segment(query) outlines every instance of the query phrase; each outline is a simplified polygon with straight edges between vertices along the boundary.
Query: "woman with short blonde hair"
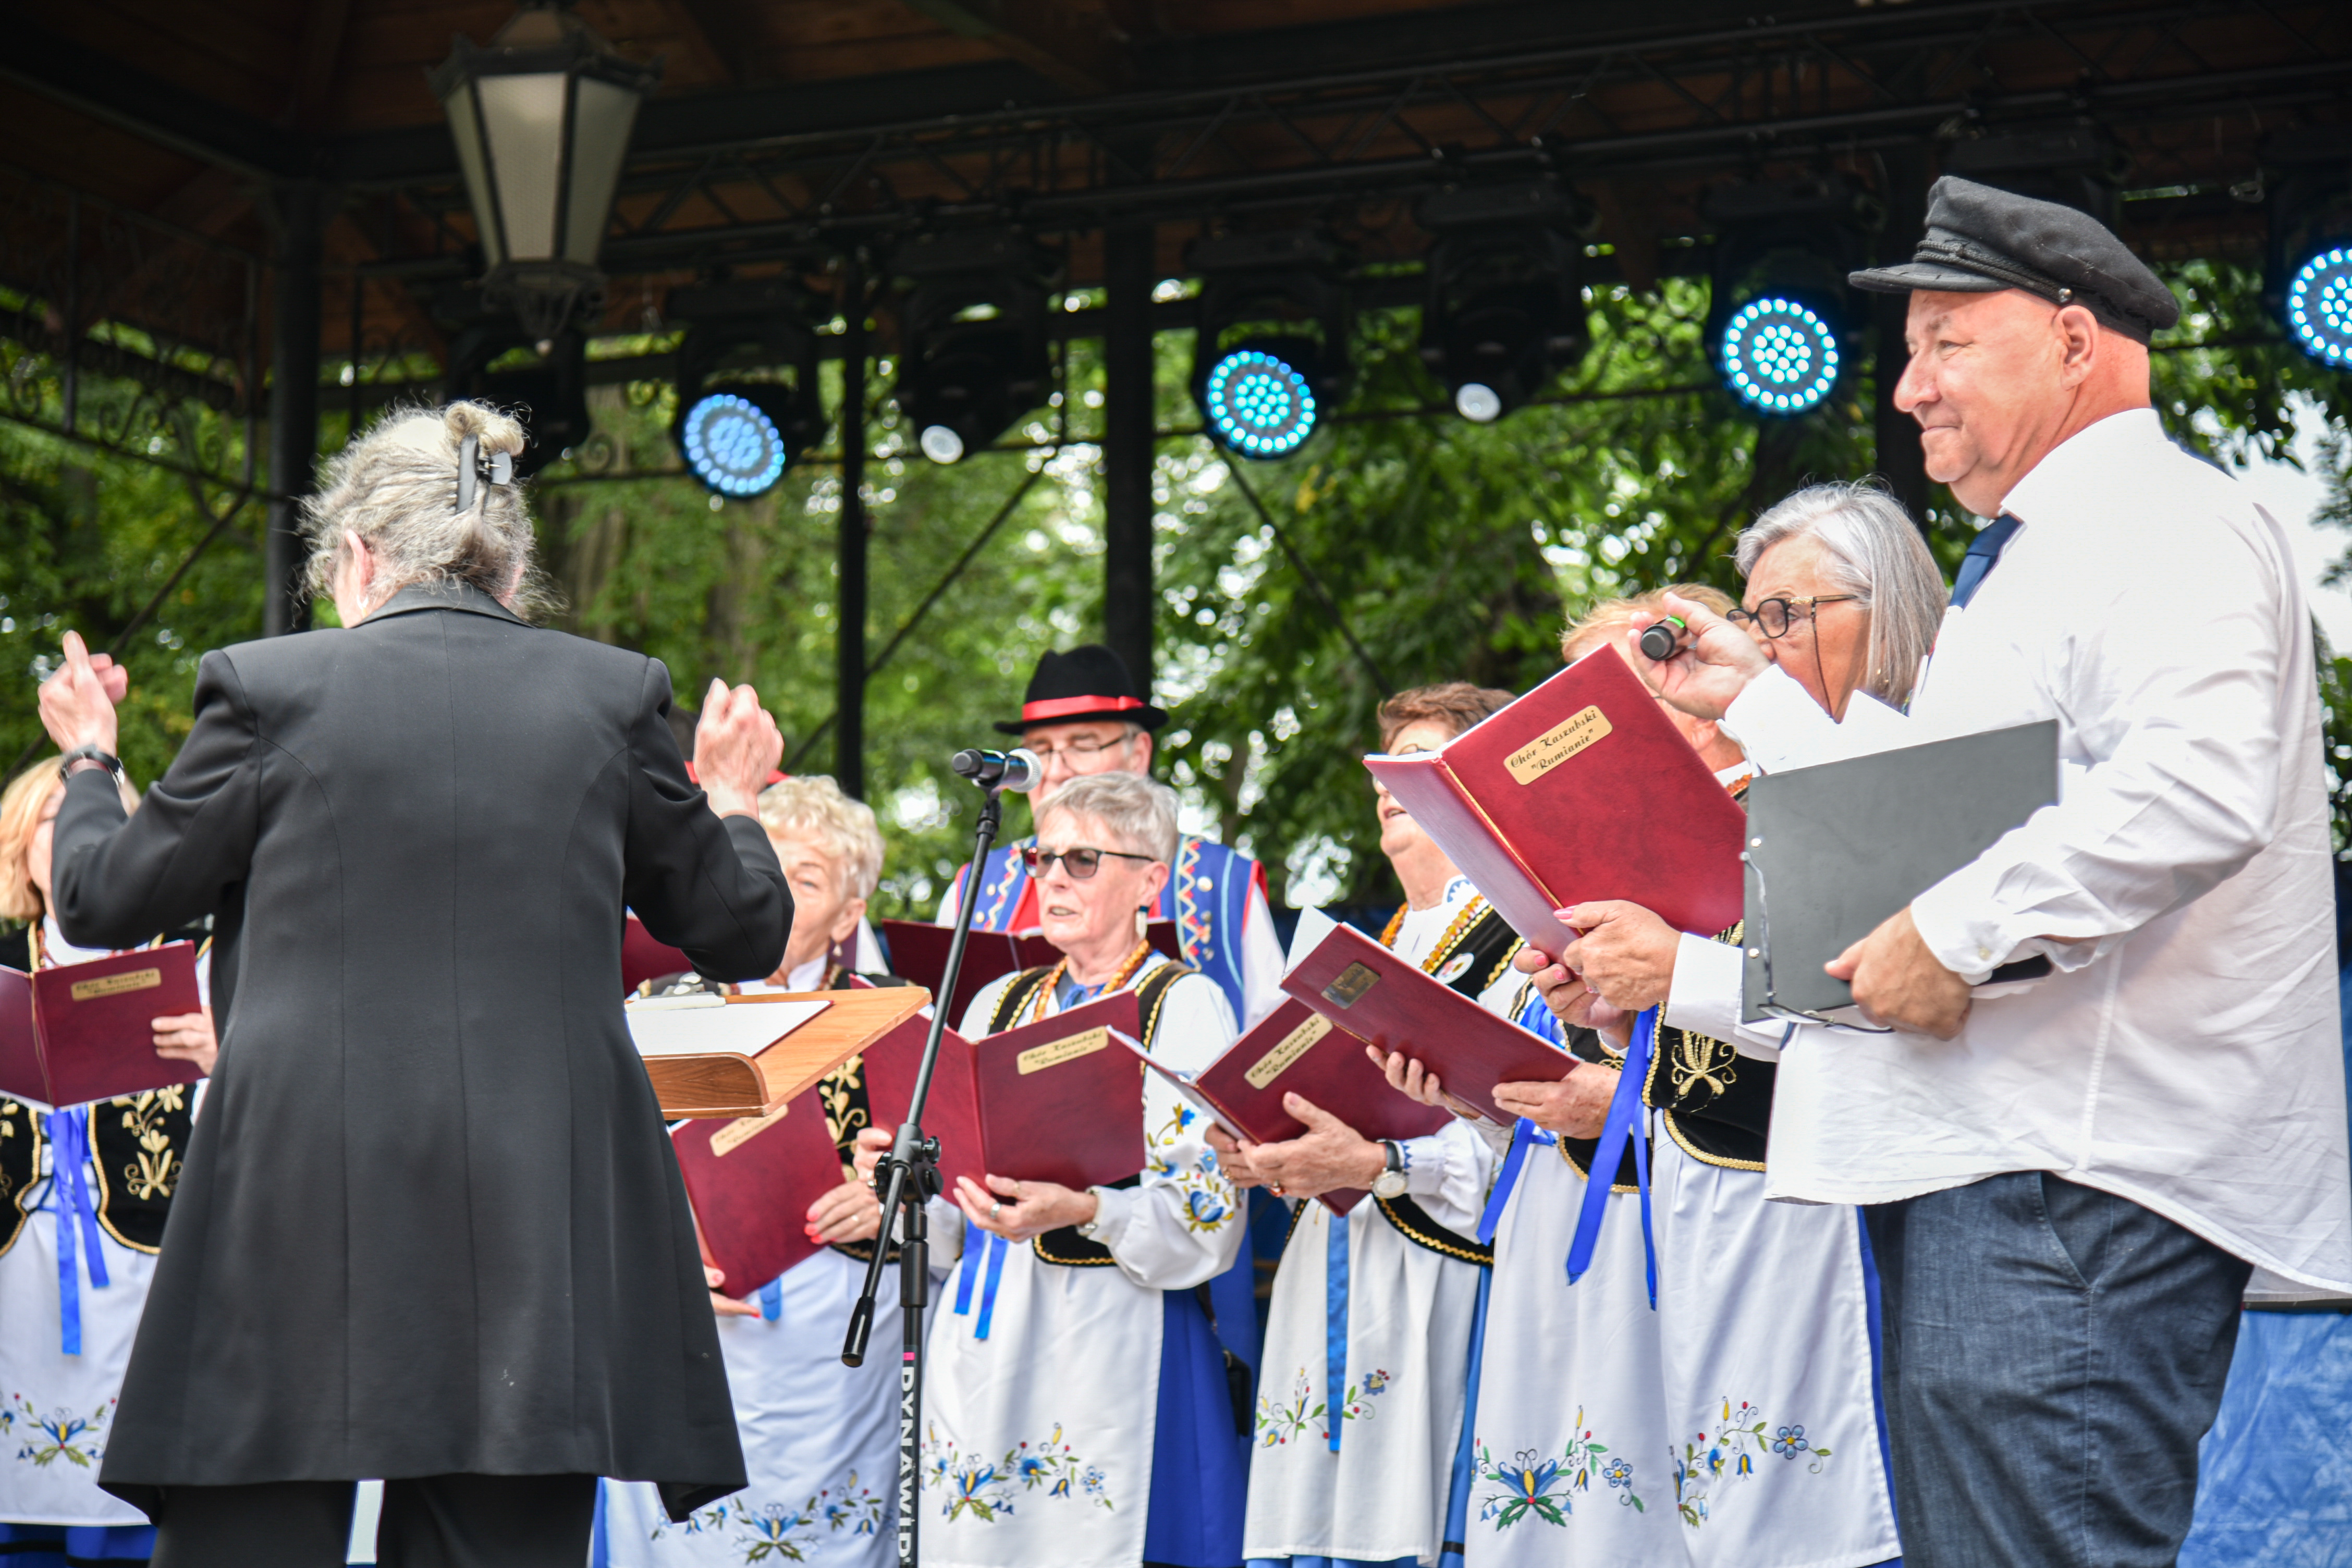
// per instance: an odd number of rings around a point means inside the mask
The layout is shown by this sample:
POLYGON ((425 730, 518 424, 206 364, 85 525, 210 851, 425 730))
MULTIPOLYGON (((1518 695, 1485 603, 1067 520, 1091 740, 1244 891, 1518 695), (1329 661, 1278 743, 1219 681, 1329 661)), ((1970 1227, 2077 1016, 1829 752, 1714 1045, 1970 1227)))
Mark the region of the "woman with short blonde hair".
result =
MULTIPOLYGON (((31 1552, 36 1562, 65 1550, 64 1531, 100 1537, 74 1546, 75 1556, 143 1561, 152 1534, 139 1512, 98 1489, 92 1458, 110 1438, 102 1418, 73 1430, 89 1412, 106 1412, 118 1395, 192 1130, 198 1094, 182 1084, 50 1111, 0 1095, 0 1321, 15 1326, 0 1337, 0 1394, 46 1461, 0 1467, 0 1552, 31 1552), (80 1177, 79 1190, 57 1176, 68 1169, 80 1177)), ((52 911, 54 818, 66 792, 54 755, 13 779, 0 795, 0 918, 24 924, 0 933, 0 965, 26 972, 102 958, 106 952, 68 943, 52 911)), ((209 1011, 154 1019, 157 1053, 210 1072, 215 1047, 209 1011)), ((126 809, 136 809, 139 795, 126 781, 120 786, 126 809)), ((208 954, 196 964, 200 989, 208 994, 208 954)))
MULTIPOLYGON (((991 1172, 984 1185, 966 1176, 930 1208, 935 1260, 960 1277, 930 1321, 922 1503, 927 1559, 980 1568, 1024 1568, 1048 1563, 1220 1568, 1240 1563, 1244 1468, 1221 1345, 1195 1289, 1232 1267, 1244 1241, 1240 1202, 1202 1135, 1202 1124, 1158 1074, 1138 1071, 1144 1137, 1132 1154, 1139 1177, 1084 1190, 991 1172)), ((1142 934, 1140 913, 1154 907, 1179 847, 1175 793, 1139 773, 1077 775, 1037 808, 1037 838, 1024 849, 1045 935, 1062 961, 992 981, 961 1017, 961 1032, 972 1039, 1060 1015, 1120 990, 1135 994, 1142 1044, 1158 1063, 1195 1072, 1223 1053, 1237 1035, 1231 1007, 1217 983, 1156 952, 1142 934)), ((861 1164, 889 1142, 887 1128, 867 1134, 861 1164)))

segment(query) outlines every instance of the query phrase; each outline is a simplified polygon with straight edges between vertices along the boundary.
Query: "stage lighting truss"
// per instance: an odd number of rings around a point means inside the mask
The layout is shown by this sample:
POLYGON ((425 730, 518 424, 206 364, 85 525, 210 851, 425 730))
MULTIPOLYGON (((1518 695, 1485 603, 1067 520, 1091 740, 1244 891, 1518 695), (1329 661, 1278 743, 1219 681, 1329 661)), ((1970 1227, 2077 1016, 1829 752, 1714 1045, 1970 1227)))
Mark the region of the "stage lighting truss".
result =
POLYGON ((1583 230, 1591 226, 1591 209, 1571 191, 1548 180, 1439 191, 1419 204, 1415 217, 1438 237, 1427 258, 1420 353, 1430 373, 1441 380, 1458 415, 1475 423, 1490 423, 1527 402, 1560 371, 1580 361, 1589 346, 1580 281, 1583 230))
POLYGON ((1053 366, 1046 331, 1047 296, 1062 279, 1060 260, 1018 229, 996 229, 925 237, 893 256, 893 270, 911 282, 900 313, 903 351, 896 387, 900 411, 923 455, 935 464, 951 464, 990 446, 1022 416, 1045 401, 1053 384, 1053 366))
POLYGON ((1845 279, 1867 261, 1869 235, 1878 226, 1879 208, 1866 195, 1841 175, 1823 175, 1720 188, 1708 195, 1701 210, 1717 229, 1707 340, 1724 384, 1748 407, 1769 417, 1793 417, 1811 412, 1832 395, 1853 353, 1851 338, 1864 316, 1845 279))
POLYGON ((1202 276, 1192 388, 1208 432, 1226 450, 1252 459, 1276 459, 1299 450, 1344 394, 1350 375, 1348 306, 1338 275, 1341 258, 1335 246, 1315 230, 1203 238, 1192 246, 1189 264, 1202 276))
POLYGON ((690 324, 678 353, 677 406, 672 426, 672 437, 689 473, 715 494, 735 500, 758 496, 775 487, 790 466, 822 441, 826 425, 818 392, 816 342, 808 321, 832 307, 788 281, 764 280, 680 288, 670 292, 664 314, 690 324))
POLYGON ((2352 127, 2305 127, 2264 146, 2270 231, 2265 291, 2292 340, 2306 355, 2335 369, 2352 366, 2352 127))
POLYGON ((1835 331, 1822 315, 1798 300, 1770 295, 1747 302, 1733 313, 1719 340, 1720 369, 1732 390, 1750 405, 1772 414, 1799 414, 1816 406, 1833 389, 1839 375, 1841 357, 1835 331))

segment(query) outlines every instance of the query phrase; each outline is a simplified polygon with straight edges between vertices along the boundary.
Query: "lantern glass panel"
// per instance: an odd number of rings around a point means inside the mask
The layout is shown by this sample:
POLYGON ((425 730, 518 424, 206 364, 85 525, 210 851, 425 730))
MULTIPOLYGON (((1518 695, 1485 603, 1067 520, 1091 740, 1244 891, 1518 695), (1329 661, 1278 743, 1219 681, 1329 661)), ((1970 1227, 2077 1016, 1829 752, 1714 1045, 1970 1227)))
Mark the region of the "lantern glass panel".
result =
POLYGON ((558 72, 484 76, 478 84, 490 164, 504 226, 505 249, 509 259, 525 262, 548 260, 557 256, 556 214, 562 167, 566 73, 558 72))
POLYGON ((470 82, 462 82, 444 101, 461 164, 464 180, 470 197, 487 267, 495 268, 506 259, 498 215, 491 207, 496 196, 485 167, 481 129, 470 82))
POLYGON ((642 95, 635 89, 584 75, 577 79, 570 191, 562 255, 564 259, 592 268, 595 263, 642 95))

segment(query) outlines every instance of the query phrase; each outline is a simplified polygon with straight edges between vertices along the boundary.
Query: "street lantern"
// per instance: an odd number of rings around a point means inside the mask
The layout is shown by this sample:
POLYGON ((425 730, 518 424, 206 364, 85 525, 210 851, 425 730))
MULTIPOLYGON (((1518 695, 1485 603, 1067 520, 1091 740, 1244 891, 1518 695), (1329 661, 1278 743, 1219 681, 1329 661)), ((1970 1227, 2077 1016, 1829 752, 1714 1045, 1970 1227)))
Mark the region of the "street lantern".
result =
POLYGON ((661 61, 645 65, 625 59, 562 3, 526 3, 485 48, 457 36, 451 57, 429 79, 447 115, 488 268, 482 284, 487 300, 511 304, 532 339, 551 339, 579 302, 596 300, 604 283, 596 260, 640 102, 659 82, 661 61))

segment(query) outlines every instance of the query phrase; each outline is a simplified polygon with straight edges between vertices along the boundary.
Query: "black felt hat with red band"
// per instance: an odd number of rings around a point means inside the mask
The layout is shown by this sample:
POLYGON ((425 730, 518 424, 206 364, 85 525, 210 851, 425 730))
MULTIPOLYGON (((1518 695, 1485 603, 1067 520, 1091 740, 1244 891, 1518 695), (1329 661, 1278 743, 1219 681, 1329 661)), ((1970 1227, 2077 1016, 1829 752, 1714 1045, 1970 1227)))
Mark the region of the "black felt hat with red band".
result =
POLYGON ((1038 725, 1105 721, 1129 721, 1150 732, 1167 722, 1169 714, 1138 697, 1132 679, 1122 660, 1108 647, 1086 645, 1066 651, 1045 653, 1027 688, 1021 717, 1017 721, 999 721, 994 728, 1006 735, 1019 735, 1038 725))

